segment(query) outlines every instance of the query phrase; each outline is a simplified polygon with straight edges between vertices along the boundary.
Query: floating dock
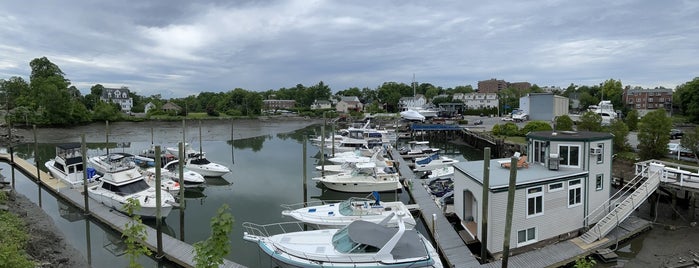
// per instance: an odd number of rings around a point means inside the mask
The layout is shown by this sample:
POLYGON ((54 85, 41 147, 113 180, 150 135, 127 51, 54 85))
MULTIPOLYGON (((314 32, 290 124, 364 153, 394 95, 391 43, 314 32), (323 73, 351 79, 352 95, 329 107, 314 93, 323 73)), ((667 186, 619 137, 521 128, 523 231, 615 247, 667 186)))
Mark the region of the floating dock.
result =
MULTIPOLYGON (((0 161, 7 162, 17 168, 23 173, 58 196, 84 211, 85 209, 84 197, 81 186, 80 190, 71 188, 66 185, 59 180, 52 177, 47 173, 40 170, 37 167, 25 160, 16 156, 12 157, 13 163, 9 154, 0 154, 0 161)), ((195 257, 194 247, 191 245, 166 234, 162 232, 162 244, 168 246, 163 246, 163 257, 183 267, 195 267, 194 257, 195 257)), ((89 212, 91 217, 100 221, 122 234, 127 223, 130 222, 131 218, 121 213, 117 212, 88 197, 89 212)), ((147 237, 144 243, 152 252, 157 252, 157 230, 149 226, 145 226, 146 235, 147 237)), ((229 260, 224 259, 224 263, 219 267, 229 267, 233 268, 246 267, 229 260)))

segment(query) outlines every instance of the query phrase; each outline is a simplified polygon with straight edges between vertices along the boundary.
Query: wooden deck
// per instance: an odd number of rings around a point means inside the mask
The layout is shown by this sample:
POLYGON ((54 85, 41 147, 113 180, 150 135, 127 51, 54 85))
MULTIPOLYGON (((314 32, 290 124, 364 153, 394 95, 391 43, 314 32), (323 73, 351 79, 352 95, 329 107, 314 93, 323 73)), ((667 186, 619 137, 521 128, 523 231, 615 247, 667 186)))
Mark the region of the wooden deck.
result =
MULTIPOLYGON (((25 160, 14 156, 14 162, 15 166, 29 177, 35 178, 39 177, 42 185, 53 192, 58 196, 68 201, 73 205, 84 210, 84 197, 80 190, 67 187, 66 185, 59 180, 53 178, 48 174, 42 171, 37 171, 37 167, 25 160)), ((162 235, 163 251, 164 257, 177 264, 184 267, 194 267, 194 250, 193 246, 164 233, 162 235)), ((92 199, 88 199, 91 217, 98 220, 123 234, 126 223, 129 222, 130 218, 121 213, 115 211, 92 199)), ((146 226, 147 239, 143 242, 153 251, 157 251, 157 232, 153 227, 146 226)), ((224 260, 224 264, 219 267, 246 267, 228 260, 224 260)), ((10 156, 7 154, 0 154, 0 161, 10 162, 10 156)))
POLYGON ((415 203, 419 205, 422 217, 425 224, 436 242, 436 247, 441 253, 446 260, 445 267, 476 267, 481 265, 473 255, 456 231, 446 218, 442 211, 437 205, 425 188, 420 185, 413 172, 394 147, 389 151, 391 156, 394 160, 399 162, 399 170, 401 177, 407 181, 411 181, 412 186, 408 191, 415 203), (433 222, 432 216, 435 215, 436 221, 433 222))

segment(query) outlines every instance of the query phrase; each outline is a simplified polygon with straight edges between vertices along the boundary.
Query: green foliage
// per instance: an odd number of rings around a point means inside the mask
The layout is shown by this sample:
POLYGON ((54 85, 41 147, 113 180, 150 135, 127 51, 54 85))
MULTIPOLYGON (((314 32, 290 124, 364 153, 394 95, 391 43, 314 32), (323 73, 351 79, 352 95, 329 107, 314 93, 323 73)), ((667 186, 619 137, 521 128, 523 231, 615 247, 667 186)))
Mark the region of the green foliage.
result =
POLYGON ((673 104, 679 106, 680 110, 682 114, 688 117, 689 121, 695 123, 699 123, 699 77, 695 77, 693 80, 678 86, 673 97, 673 104))
POLYGON ((513 136, 517 136, 520 135, 519 129, 517 125, 511 122, 508 122, 503 125, 497 124, 494 125, 491 131, 495 135, 513 136))
POLYGON ((557 131, 572 131, 574 123, 572 119, 567 115, 562 115, 557 117, 556 118, 555 123, 555 127, 557 131))
POLYGON ((587 112, 586 112, 580 117, 580 121, 577 126, 577 130, 582 131, 602 131, 602 119, 601 115, 595 113, 590 111, 587 112))
POLYGON ((628 136, 629 130, 626 124, 619 120, 613 120, 610 125, 609 128, 610 133, 614 135, 613 140, 613 147, 615 152, 627 151, 630 147, 628 143, 628 136))
POLYGON ((699 163, 699 125, 692 130, 685 132, 680 142, 681 146, 691 150, 694 155, 696 161, 699 163))
POLYGON ((629 131, 636 131, 638 127, 638 122, 639 118, 638 111, 634 109, 628 112, 625 118, 625 122, 627 126, 629 131))
POLYGON ((118 105, 113 103, 108 103, 101 101, 96 104, 92 115, 92 119, 96 121, 116 121, 121 118, 121 113, 118 108, 118 105))
POLYGON ((206 240, 195 243, 194 246, 195 255, 194 260, 197 268, 210 268, 219 267, 223 262, 225 256, 228 255, 231 249, 229 235, 232 230, 234 220, 229 211, 230 210, 227 204, 223 204, 218 210, 216 216, 211 221, 211 227, 212 233, 210 237, 206 240))
POLYGON ((592 257, 587 257, 583 258, 580 258, 575 261, 574 268, 591 268, 595 266, 596 262, 592 257))
POLYGON ((667 145, 670 139, 669 135, 672 124, 666 115, 664 109, 659 109, 648 113, 640 120, 638 128, 639 152, 639 156, 642 160, 655 159, 659 159, 663 157, 667 154, 667 145))
POLYGON ((527 133, 535 131, 548 131, 552 130, 552 129, 551 125, 547 122, 543 121, 529 121, 520 131, 520 135, 524 137, 527 133))
MULTIPOLYGON (((23 221, 16 216, 8 212, 0 211, 0 267, 14 267, 25 268, 35 267, 35 263, 31 260, 29 255, 25 251, 26 244, 28 240, 27 230, 26 229, 23 221)), ((0 194, 4 194, 2 191, 0 194)))
POLYGON ((495 135, 502 135, 503 130, 501 129, 503 128, 502 125, 498 124, 495 124, 491 129, 492 134, 495 135))
POLYGON ((142 222, 140 218, 134 211, 140 210, 140 204, 138 200, 133 198, 129 198, 122 208, 128 215, 132 215, 130 221, 126 223, 122 237, 126 237, 125 242, 127 246, 126 252, 129 256, 129 267, 133 268, 136 267, 143 267, 137 262, 137 258, 143 255, 150 255, 151 253, 149 249, 144 245, 139 243, 147 239, 146 227, 142 222))

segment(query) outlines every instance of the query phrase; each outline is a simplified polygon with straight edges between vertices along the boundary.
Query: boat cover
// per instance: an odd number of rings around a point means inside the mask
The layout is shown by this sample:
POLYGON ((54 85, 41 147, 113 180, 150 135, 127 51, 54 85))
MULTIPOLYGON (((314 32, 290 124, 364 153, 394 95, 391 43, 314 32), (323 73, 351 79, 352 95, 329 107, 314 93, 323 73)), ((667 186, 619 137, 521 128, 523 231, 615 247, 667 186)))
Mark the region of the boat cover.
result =
MULTIPOLYGON (((347 226, 348 230, 348 234, 351 240, 358 243, 370 245, 380 249, 398 232, 398 228, 394 227, 387 227, 378 224, 360 220, 355 220, 347 226)), ((395 260, 413 258, 427 257, 428 253, 416 230, 406 230, 396 245, 391 252, 395 260)))

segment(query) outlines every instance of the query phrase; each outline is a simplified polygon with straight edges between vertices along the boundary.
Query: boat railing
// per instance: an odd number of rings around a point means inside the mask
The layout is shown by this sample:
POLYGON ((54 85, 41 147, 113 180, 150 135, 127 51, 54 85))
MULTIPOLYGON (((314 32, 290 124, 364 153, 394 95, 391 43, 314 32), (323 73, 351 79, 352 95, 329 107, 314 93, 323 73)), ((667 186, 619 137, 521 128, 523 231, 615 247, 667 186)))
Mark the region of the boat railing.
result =
POLYGON ((296 232, 311 230, 317 230, 321 228, 315 224, 311 224, 299 221, 294 222, 286 222, 267 224, 258 224, 250 222, 245 222, 242 224, 245 234, 261 237, 269 237, 275 235, 296 232))
POLYGON ((336 203, 339 203, 345 200, 316 200, 312 201, 304 202, 292 204, 281 204, 281 207, 285 210, 294 210, 306 207, 325 205, 336 203))

